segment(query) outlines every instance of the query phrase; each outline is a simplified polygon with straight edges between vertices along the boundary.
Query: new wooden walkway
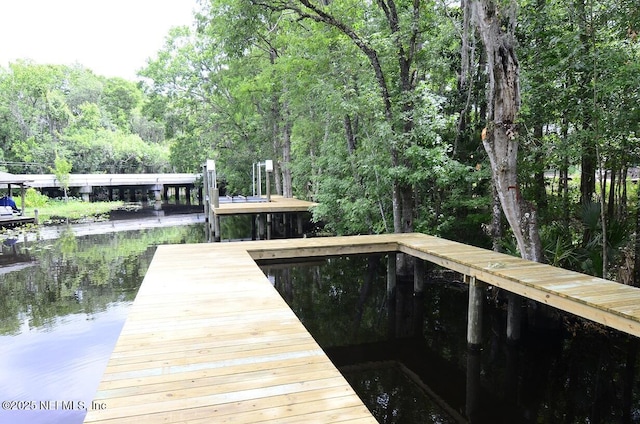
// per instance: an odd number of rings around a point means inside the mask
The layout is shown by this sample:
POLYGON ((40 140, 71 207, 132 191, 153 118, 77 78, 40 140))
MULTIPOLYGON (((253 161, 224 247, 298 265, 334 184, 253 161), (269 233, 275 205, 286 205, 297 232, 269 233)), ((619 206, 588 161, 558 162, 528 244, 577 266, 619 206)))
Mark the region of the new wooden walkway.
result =
POLYGON ((294 198, 285 198, 281 196, 273 195, 270 202, 234 202, 220 203, 218 207, 212 206, 212 210, 215 215, 230 215, 249 214, 272 213, 282 213, 307 212, 317 204, 315 203, 294 198))
POLYGON ((105 404, 105 410, 89 410, 85 423, 256 423, 260 422, 377 423, 367 409, 279 295, 240 243, 159 246, 127 319, 104 374, 94 402, 105 404))
POLYGON ((491 284, 636 336, 640 336, 640 289, 422 234, 391 234, 386 235, 279 240, 214 244, 162 246, 158 248, 111 357, 94 401, 105 404, 105 409, 89 411, 85 422, 122 423, 198 423, 319 422, 376 423, 349 386, 261 272, 253 260, 358 254, 404 252, 491 284))
MULTIPOLYGON (((265 200, 268 199, 263 196, 264 201, 260 202, 256 201, 238 202, 240 201, 228 202, 221 202, 216 206, 212 203, 210 207, 209 227, 215 241, 219 241, 222 239, 220 219, 223 216, 244 215, 248 215, 252 214, 260 217, 259 223, 260 229, 255 229, 255 221, 251 221, 253 226, 252 233, 253 238, 270 238, 271 228, 270 220, 266 215, 273 214, 300 214, 304 212, 308 212, 318 204, 294 198, 288 198, 278 195, 270 196, 270 201, 265 200)), ((297 216, 297 231, 301 236, 303 229, 303 225, 301 216, 297 216)))

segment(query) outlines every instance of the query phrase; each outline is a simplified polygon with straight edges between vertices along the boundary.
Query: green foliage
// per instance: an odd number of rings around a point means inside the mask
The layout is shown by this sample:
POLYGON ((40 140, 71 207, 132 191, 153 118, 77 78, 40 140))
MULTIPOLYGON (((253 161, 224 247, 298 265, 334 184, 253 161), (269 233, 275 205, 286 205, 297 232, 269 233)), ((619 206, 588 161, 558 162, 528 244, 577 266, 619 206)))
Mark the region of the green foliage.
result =
POLYGON ((30 187, 26 189, 25 194, 25 207, 30 208, 41 208, 45 206, 49 203, 49 197, 42 194, 35 189, 30 187))
POLYGON ((56 156, 54 163, 53 171, 56 178, 62 188, 64 192, 65 198, 65 202, 67 199, 67 192, 69 187, 70 175, 72 169, 72 165, 67 159, 56 156))
MULTIPOLYGON (((107 202, 93 202, 89 203, 78 199, 70 199, 66 202, 58 200, 50 199, 44 203, 38 195, 39 205, 32 205, 38 208, 40 223, 53 223, 61 221, 66 222, 75 222, 85 220, 99 220, 111 211, 119 208, 123 206, 123 202, 119 201, 107 202)), ((25 203, 29 204, 27 199, 25 203)))
POLYGON ((75 172, 103 172, 108 169, 117 172, 160 172, 168 167, 169 150, 164 140, 164 131, 153 118, 143 115, 143 106, 146 99, 143 92, 135 83, 117 78, 100 77, 81 67, 38 65, 25 61, 19 61, 10 65, 8 70, 0 72, 0 137, 3 141, 3 159, 11 163, 7 170, 18 173, 31 172, 44 173, 55 167, 55 157, 62 157, 70 162, 75 172))

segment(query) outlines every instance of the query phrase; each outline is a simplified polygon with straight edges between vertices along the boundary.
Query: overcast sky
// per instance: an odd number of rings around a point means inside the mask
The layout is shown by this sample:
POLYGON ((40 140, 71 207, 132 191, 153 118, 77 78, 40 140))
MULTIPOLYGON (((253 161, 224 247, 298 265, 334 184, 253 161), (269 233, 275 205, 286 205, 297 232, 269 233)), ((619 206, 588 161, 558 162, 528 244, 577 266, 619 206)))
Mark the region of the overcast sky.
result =
POLYGON ((171 27, 191 24, 193 20, 192 13, 196 6, 196 0, 0 0, 0 66, 6 68, 9 63, 21 59, 30 59, 39 64, 54 64, 71 65, 78 63, 100 75, 111 77, 119 76, 131 80, 136 80, 136 71, 145 66, 147 58, 152 57, 163 46, 165 37, 171 27))

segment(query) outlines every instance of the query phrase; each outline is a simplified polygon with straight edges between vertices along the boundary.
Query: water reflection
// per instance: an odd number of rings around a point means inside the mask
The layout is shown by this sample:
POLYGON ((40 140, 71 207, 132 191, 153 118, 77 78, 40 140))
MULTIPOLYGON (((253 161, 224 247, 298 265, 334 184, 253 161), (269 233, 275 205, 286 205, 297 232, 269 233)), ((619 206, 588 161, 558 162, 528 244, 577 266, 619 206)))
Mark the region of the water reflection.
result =
POLYGON ((638 339, 566 316, 561 331, 524 324, 521 343, 506 343, 506 307, 498 298, 486 296, 484 308, 483 347, 481 351, 467 351, 466 335, 468 291, 464 284, 432 279, 425 284, 424 300, 413 296, 413 283, 398 281, 396 301, 386 309, 384 260, 373 266, 370 258, 332 258, 325 262, 284 267, 264 266, 263 270, 268 274, 282 295, 381 423, 452 422, 490 423, 640 423, 638 339))
POLYGON ((11 271, 0 273, 0 399, 4 401, 34 402, 25 406, 36 411, 14 410, 0 410, 0 422, 23 423, 81 423, 89 406, 103 371, 124 322, 128 308, 133 300, 158 244, 203 242, 204 230, 202 224, 102 234, 94 234, 78 238, 70 227, 56 239, 33 240, 31 236, 3 248, 1 256, 11 271), (20 264, 29 265, 18 270, 14 267, 20 264))

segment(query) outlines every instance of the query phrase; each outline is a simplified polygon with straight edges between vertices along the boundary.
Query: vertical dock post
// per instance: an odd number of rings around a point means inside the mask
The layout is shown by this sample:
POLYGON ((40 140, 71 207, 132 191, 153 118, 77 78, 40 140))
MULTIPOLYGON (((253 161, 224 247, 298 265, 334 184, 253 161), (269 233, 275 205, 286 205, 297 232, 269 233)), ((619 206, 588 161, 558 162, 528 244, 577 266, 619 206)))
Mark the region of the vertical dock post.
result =
MULTIPOLYGON (((265 160, 265 187, 267 202, 271 202, 270 178, 270 174, 273 170, 273 160, 265 160)), ((266 213, 266 218, 267 224, 266 222, 267 237, 266 235, 267 240, 270 240, 272 235, 272 214, 266 213)))
POLYGON ((257 226, 256 222, 259 217, 258 215, 251 215, 251 238, 252 240, 256 240, 258 239, 257 234, 257 226))
POLYGON ((25 216, 25 211, 26 207, 25 204, 26 194, 24 184, 20 184, 21 190, 21 205, 20 216, 25 216))
POLYGON ((258 221, 258 239, 263 241, 266 237, 266 228, 265 230, 266 224, 266 217, 264 213, 260 213, 257 217, 258 221))
POLYGON ((484 284, 476 280, 476 278, 472 276, 464 276, 465 280, 469 285, 468 323, 467 324, 467 341, 469 349, 477 349, 481 346, 482 338, 482 321, 484 284))
POLYGON ((396 267, 397 253, 388 253, 387 258, 387 285, 386 290, 388 318, 388 332, 390 337, 396 337, 396 294, 397 276, 396 267))
POLYGON ((414 260, 414 295, 421 296, 424 294, 425 274, 425 270, 424 261, 421 259, 416 257, 414 260))
MULTIPOLYGON (((221 242, 220 225, 220 216, 213 212, 213 218, 214 238, 214 242, 221 242)), ((214 209, 219 207, 219 188, 215 187, 211 189, 211 194, 212 206, 214 209)))
POLYGON ((271 240, 272 226, 272 214, 268 213, 266 215, 266 233, 267 231, 266 238, 267 240, 271 240))
POLYGON ((391 296, 395 294, 397 279, 396 272, 396 259, 397 253, 389 253, 387 256, 388 260, 387 267, 387 294, 389 301, 391 296))
MULTIPOLYGON (((220 226, 219 217, 216 216, 213 208, 219 206, 219 192, 217 187, 215 161, 208 159, 203 166, 203 178, 205 197, 205 214, 210 235, 213 234, 213 241, 220 241, 220 226)), ((211 237, 209 237, 209 241, 211 241, 211 237)))
POLYGON ((299 237, 303 237, 304 236, 303 223, 303 217, 302 213, 298 213, 297 215, 296 213, 297 228, 299 237))
POLYGON ((424 329, 425 295, 424 288, 425 290, 425 276, 426 268, 424 260, 416 257, 414 259, 414 285, 413 308, 413 322, 412 335, 416 337, 422 336, 424 329))
POLYGON ((267 200, 267 202, 271 202, 270 178, 270 173, 273 172, 273 161, 271 160, 265 160, 265 188, 267 200))
POLYGON ((465 414, 470 423, 478 421, 478 415, 481 411, 483 406, 480 400, 480 395, 481 353, 478 351, 469 350, 467 353, 466 387, 466 397, 465 414))
POLYGON ((521 327, 521 311, 522 301, 521 297, 513 293, 509 293, 508 296, 507 319, 507 340, 511 342, 517 341, 520 339, 521 327))

